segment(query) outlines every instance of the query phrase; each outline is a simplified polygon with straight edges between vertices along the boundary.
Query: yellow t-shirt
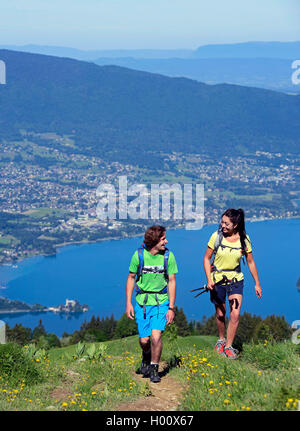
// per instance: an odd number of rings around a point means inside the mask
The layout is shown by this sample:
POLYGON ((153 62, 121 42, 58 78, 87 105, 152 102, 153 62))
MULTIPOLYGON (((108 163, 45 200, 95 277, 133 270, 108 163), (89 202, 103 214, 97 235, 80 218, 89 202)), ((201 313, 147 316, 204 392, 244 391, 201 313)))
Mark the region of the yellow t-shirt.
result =
MULTIPOLYGON (((239 281, 243 280, 244 277, 242 272, 238 272, 234 271, 234 270, 240 263, 242 256, 242 249, 240 239, 234 242, 229 242, 224 236, 222 239, 222 245, 227 246, 223 248, 220 245, 215 256, 214 264, 218 270, 227 270, 234 269, 231 271, 219 272, 215 272, 215 281, 217 282, 221 280, 224 274, 229 279, 235 278, 239 281), (232 247, 234 248, 227 248, 232 247)), ((217 231, 211 235, 208 243, 208 247, 214 250, 215 242, 217 238, 217 231)), ((251 242, 249 237, 247 234, 246 241, 247 253, 252 252, 251 242)), ((213 278, 211 277, 211 278, 213 282, 213 278)))

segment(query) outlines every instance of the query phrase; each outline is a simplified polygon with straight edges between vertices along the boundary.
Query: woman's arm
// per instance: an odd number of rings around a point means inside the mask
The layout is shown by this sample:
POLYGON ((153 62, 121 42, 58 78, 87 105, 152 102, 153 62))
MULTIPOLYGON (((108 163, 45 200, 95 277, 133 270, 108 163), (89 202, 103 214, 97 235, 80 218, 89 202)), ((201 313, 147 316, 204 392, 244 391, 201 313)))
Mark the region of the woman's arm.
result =
POLYGON ((260 299, 262 295, 262 291, 259 280, 257 268, 255 263, 254 260, 252 252, 248 253, 246 253, 246 258, 249 269, 252 276, 255 282, 255 291, 258 298, 260 299))
POLYGON ((213 250, 209 247, 208 246, 204 257, 204 268, 207 280, 207 287, 209 290, 213 290, 214 283, 211 280, 211 259, 213 252, 213 250))

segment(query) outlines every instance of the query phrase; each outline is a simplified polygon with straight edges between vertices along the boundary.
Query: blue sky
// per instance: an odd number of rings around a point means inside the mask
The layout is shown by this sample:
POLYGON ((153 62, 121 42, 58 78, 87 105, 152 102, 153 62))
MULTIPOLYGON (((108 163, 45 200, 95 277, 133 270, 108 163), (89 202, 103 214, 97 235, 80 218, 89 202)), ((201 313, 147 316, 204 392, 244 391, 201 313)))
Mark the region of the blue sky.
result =
POLYGON ((149 48, 172 49, 181 48, 194 49, 201 45, 216 43, 230 43, 261 40, 266 41, 291 41, 300 40, 300 0, 294 0, 7 0, 0 3, 0 25, 1 31, 0 44, 14 44, 19 45, 32 44, 66 46, 84 49, 136 49, 149 48))

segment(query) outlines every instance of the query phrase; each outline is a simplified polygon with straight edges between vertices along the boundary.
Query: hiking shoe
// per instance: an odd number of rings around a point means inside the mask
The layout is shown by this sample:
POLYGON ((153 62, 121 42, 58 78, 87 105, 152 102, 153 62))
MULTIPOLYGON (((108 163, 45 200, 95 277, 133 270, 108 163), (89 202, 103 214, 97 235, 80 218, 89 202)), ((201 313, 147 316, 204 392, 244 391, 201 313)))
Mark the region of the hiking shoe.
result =
POLYGON ((158 373, 158 364, 151 364, 150 367, 150 371, 149 378, 150 376, 150 381, 154 383, 157 383, 161 381, 161 379, 158 373))
POLYGON ((150 369, 150 362, 148 362, 142 361, 140 368, 136 371, 136 374, 143 374, 144 377, 149 377, 150 369))
POLYGON ((225 340, 223 340, 219 339, 216 344, 214 350, 217 353, 221 354, 225 351, 224 350, 226 344, 225 340))
POLYGON ((239 352, 231 346, 230 346, 226 348, 224 348, 224 354, 223 352, 224 356, 225 356, 230 359, 237 359, 238 355, 239 352))

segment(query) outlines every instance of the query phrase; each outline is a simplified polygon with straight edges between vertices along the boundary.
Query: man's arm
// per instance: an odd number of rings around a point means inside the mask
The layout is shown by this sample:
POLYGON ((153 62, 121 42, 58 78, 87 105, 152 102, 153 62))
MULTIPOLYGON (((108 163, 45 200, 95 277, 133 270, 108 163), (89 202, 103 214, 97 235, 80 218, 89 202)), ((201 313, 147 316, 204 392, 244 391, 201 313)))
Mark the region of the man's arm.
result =
POLYGON ((126 313, 129 318, 133 320, 134 320, 134 309, 131 302, 134 286, 136 274, 132 273, 129 273, 127 280, 126 287, 126 313))
MULTIPOLYGON (((175 274, 171 274, 170 276, 169 274, 169 281, 168 285, 169 293, 169 306, 170 308, 174 308, 175 304, 176 292, 176 281, 175 274)), ((166 315, 167 320, 167 324, 171 324, 173 322, 175 315, 175 314, 172 310, 168 310, 167 314, 166 315)))

